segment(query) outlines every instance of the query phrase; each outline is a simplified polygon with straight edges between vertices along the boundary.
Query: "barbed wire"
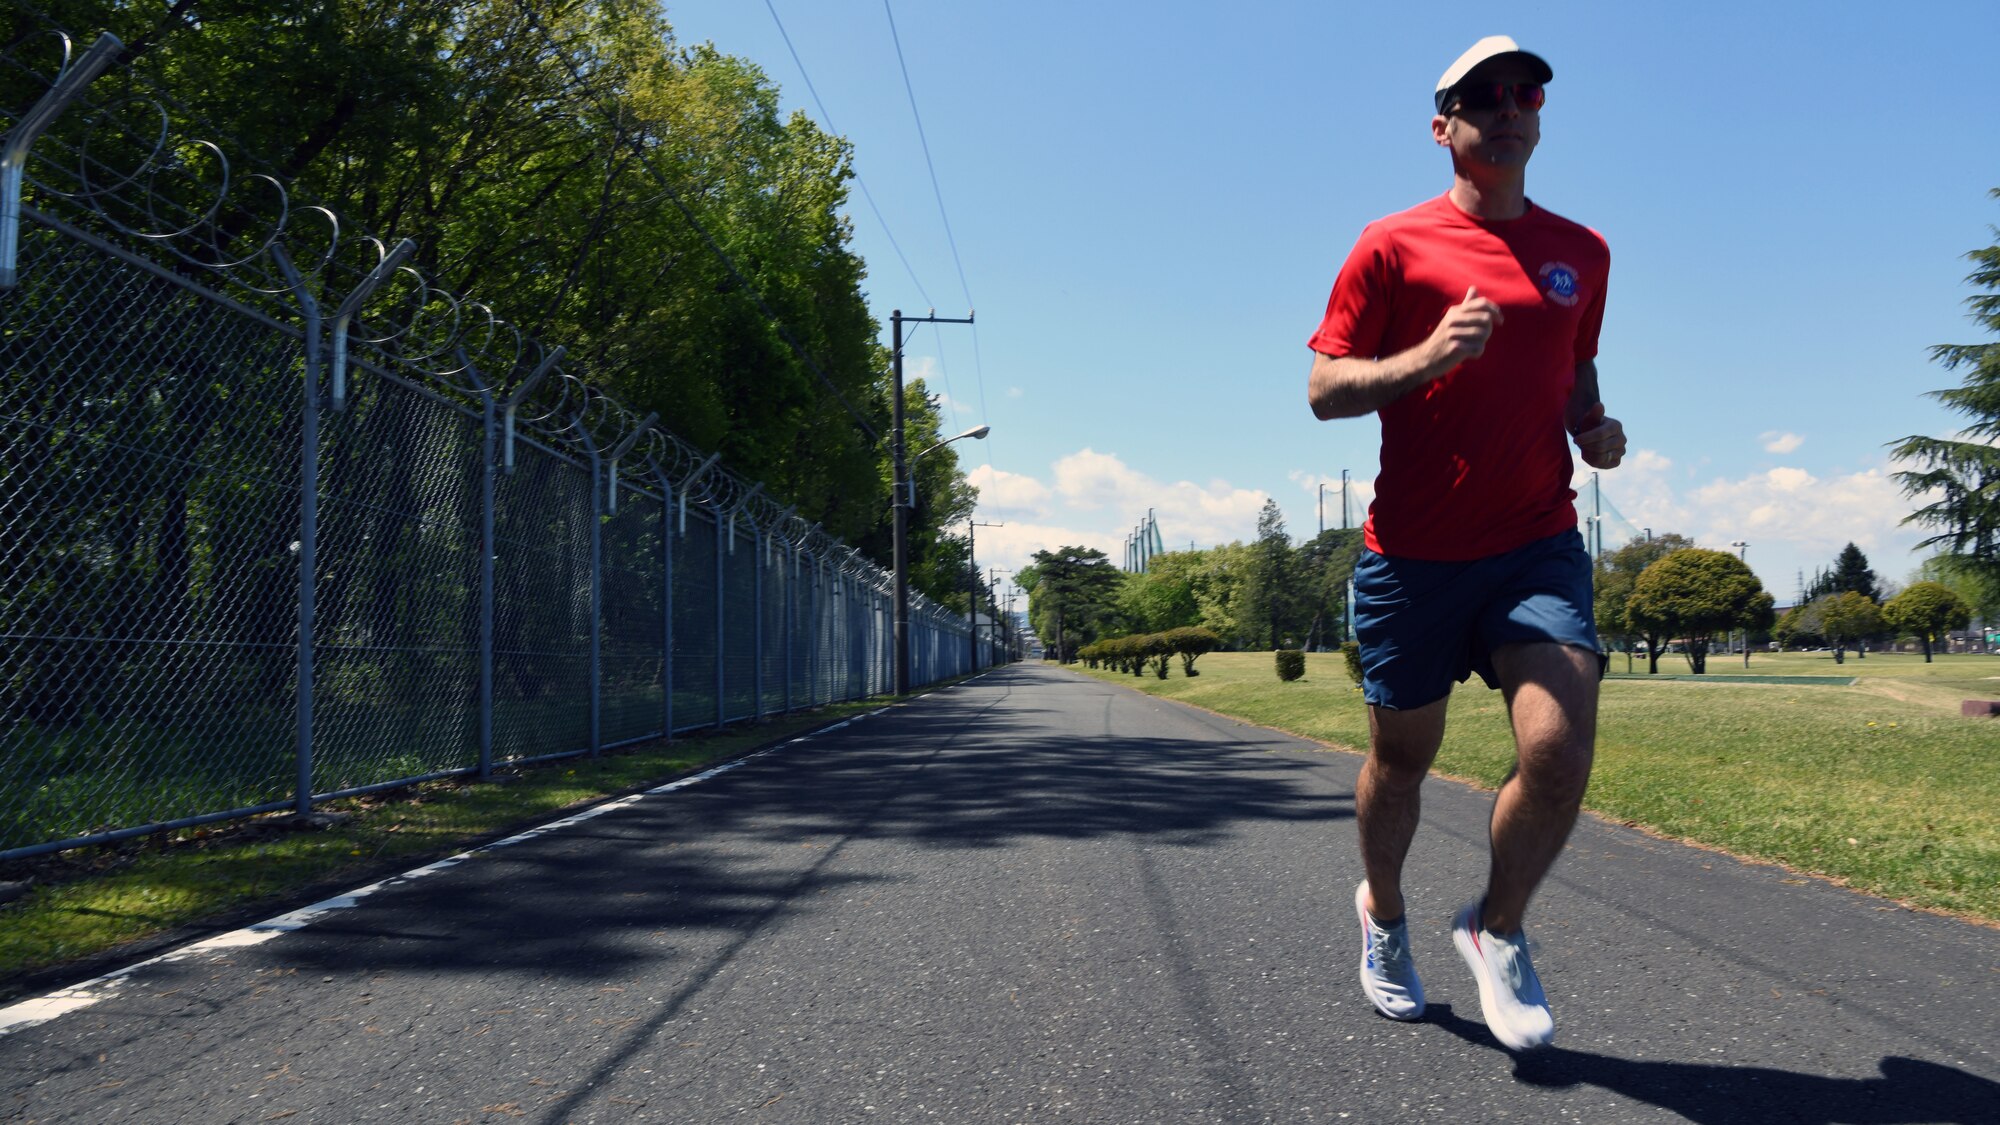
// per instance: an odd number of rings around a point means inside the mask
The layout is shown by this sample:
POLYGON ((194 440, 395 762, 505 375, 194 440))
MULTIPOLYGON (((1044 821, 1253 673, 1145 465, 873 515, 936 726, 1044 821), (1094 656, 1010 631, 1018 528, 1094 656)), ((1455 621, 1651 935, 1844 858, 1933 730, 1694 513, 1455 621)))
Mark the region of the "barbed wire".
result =
MULTIPOLYGON (((394 252, 395 241, 346 227, 336 208, 298 198, 298 189, 271 171, 237 169, 226 133, 142 75, 124 67, 116 73, 125 90, 101 98, 89 87, 29 149, 24 205, 134 250, 162 253, 279 320, 296 320, 307 301, 326 312, 342 305, 394 252), (277 260, 277 252, 296 265, 295 280, 277 260)), ((884 589, 893 582, 887 572, 749 481, 559 362, 516 403, 511 397, 557 350, 503 317, 494 303, 453 292, 406 261, 362 300, 345 329, 358 368, 415 373, 449 398, 475 405, 488 395, 514 404, 516 423, 537 439, 589 459, 634 438, 626 458, 650 466, 682 501, 733 514, 758 532, 873 572, 868 582, 884 589)), ((77 66, 76 38, 60 27, 36 28, 0 52, 0 68, 48 92, 77 66)), ((25 111, 0 106, 0 141, 11 135, 25 111)), ((940 604, 912 590, 912 611, 947 613, 940 604)))

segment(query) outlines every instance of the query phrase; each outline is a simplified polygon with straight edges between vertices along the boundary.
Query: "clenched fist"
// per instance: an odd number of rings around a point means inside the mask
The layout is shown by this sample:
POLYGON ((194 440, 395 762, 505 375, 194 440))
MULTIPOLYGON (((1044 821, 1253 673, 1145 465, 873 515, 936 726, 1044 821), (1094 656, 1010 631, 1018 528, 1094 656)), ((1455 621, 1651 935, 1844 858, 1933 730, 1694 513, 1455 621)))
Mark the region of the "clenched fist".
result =
POLYGON ((1619 465, 1626 450, 1626 437, 1621 424, 1617 419, 1607 417, 1603 405, 1599 403, 1592 406, 1574 428, 1573 436, 1585 463, 1596 469, 1611 469, 1619 465))
POLYGON ((1491 300, 1478 295, 1476 286, 1469 286, 1463 300, 1449 309, 1431 335, 1429 345, 1432 351, 1432 364, 1440 375, 1465 361, 1481 356, 1495 327, 1504 322, 1504 316, 1499 306, 1491 300))

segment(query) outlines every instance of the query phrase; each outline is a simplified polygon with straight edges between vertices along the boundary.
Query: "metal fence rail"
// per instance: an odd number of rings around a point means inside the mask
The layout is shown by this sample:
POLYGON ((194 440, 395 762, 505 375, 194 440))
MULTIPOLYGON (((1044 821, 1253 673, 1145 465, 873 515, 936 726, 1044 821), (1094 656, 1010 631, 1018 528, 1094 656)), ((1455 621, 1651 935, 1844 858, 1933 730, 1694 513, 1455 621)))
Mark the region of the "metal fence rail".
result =
MULTIPOLYGON (((602 749, 887 691, 892 663, 892 578, 656 424, 633 416, 563 364, 561 350, 518 335, 486 307, 440 291, 377 241, 339 237, 332 214, 283 201, 283 185, 262 179, 256 206, 203 195, 202 145, 127 129, 129 97, 94 104, 87 89, 100 64, 54 32, 0 56, 0 89, 35 89, 32 105, 0 106, 0 859, 288 807, 409 782, 602 749)), ((911 615, 912 683, 932 682, 970 670, 965 621, 918 596, 911 615)))

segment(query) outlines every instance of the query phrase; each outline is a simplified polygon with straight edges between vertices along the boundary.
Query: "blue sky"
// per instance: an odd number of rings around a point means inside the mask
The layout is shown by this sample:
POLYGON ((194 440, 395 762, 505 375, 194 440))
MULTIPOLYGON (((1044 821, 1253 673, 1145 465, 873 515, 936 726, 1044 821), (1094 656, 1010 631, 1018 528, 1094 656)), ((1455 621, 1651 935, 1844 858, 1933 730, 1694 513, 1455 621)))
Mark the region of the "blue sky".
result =
MULTIPOLYGON (((1991 3, 1384 4, 891 1, 964 281, 953 259, 881 0, 770 0, 886 225, 855 190, 851 208, 870 301, 886 328, 890 308, 963 316, 969 290, 979 326, 919 330, 905 351, 911 373, 930 373, 961 425, 992 424, 989 441, 957 445, 981 496, 980 565, 1019 567, 1034 550, 1081 542, 1120 558, 1126 533, 1153 508, 1170 548, 1250 538, 1265 497, 1277 499, 1295 536, 1316 530, 1317 484, 1351 470, 1358 509, 1377 467, 1374 419, 1316 422, 1305 405, 1306 345, 1339 265, 1364 223, 1445 191, 1450 166, 1429 140, 1430 93, 1444 68, 1479 36, 1508 33, 1555 68, 1528 191, 1538 203, 1603 232, 1614 256, 1599 365, 1605 402, 1631 434, 1633 455, 1602 479, 1609 545, 1645 526, 1725 549, 1736 540, 1780 603, 1851 539, 1886 577, 1903 581, 1920 560, 1884 443, 1957 426, 1924 392, 1958 382, 1926 358, 1928 345, 1984 339, 1964 314, 1966 251, 1991 243, 2000 212, 1990 53, 2000 9, 1991 3)), ((764 0, 693 0, 665 5, 678 36, 758 62, 792 108, 821 116, 764 0)))

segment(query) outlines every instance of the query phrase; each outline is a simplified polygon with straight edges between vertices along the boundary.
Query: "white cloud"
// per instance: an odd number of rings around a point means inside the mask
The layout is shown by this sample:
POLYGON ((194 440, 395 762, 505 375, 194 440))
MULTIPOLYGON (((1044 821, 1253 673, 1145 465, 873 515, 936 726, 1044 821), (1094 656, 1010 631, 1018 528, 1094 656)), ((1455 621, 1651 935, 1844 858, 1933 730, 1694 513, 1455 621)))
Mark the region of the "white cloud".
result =
POLYGON ((1718 479, 1695 488, 1689 497, 1697 519, 1696 537, 1705 540, 1780 540, 1802 549, 1831 556, 1849 541, 1868 551, 1892 545, 1906 549, 1918 536, 1898 525, 1912 508, 1885 468, 1873 468, 1824 480, 1800 468, 1780 467, 1737 480, 1718 479))
POLYGON ((967 481, 979 490, 978 509, 981 516, 1004 518, 1011 515, 1041 519, 1048 518, 1053 494, 1049 487, 1033 477, 999 470, 988 464, 982 464, 967 473, 967 481))
POLYGON ((1017 568, 1028 563, 1034 552, 1069 545, 1096 547, 1117 563, 1122 563, 1125 539, 1152 509, 1167 550, 1185 549, 1190 541, 1203 546, 1253 537, 1258 512, 1269 495, 1263 491, 1239 488, 1219 479, 1204 485, 1189 481, 1164 482, 1130 467, 1117 456, 1087 448, 1054 461, 1046 478, 999 470, 988 464, 971 469, 966 479, 980 490, 978 515, 1006 526, 978 528, 979 565, 1017 568))
POLYGON ((1022 388, 1018 386, 1010 386, 1006 392, 1007 398, 1018 399, 1024 397, 1024 392, 1022 388))
POLYGON ((1801 436, 1790 432, 1768 431, 1759 436, 1764 448, 1767 452, 1783 455, 1792 453, 1802 445, 1805 439, 1801 436))
MULTIPOLYGON (((1322 513, 1320 487, 1324 484, 1324 518, 1327 528, 1341 527, 1341 479, 1336 475, 1317 474, 1294 469, 1287 475, 1311 500, 1307 513, 1307 520, 1296 527, 1287 526, 1295 540, 1309 539, 1316 533, 1322 513)), ((1347 483, 1348 526, 1360 527, 1375 496, 1374 480, 1357 479, 1350 474, 1347 483)))

